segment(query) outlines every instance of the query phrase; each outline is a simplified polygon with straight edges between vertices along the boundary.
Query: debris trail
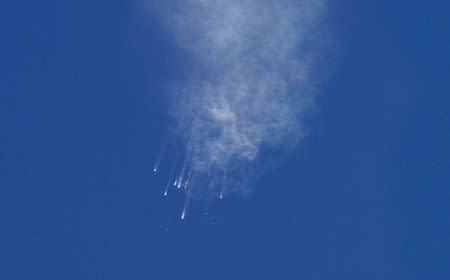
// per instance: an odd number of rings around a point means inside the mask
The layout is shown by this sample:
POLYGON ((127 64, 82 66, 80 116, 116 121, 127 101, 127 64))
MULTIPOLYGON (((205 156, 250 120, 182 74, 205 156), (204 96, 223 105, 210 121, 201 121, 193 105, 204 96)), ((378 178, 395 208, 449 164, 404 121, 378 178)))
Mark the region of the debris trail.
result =
POLYGON ((180 218, 183 220, 185 219, 185 215, 186 215, 187 208, 189 204, 190 199, 188 195, 186 198, 184 207, 180 218))

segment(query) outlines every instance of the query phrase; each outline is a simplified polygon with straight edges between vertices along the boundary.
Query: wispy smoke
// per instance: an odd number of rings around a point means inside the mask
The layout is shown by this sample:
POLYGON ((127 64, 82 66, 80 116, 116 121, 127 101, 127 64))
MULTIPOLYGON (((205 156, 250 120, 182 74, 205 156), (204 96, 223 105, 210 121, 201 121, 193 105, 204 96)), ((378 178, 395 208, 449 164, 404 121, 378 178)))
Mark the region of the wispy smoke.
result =
POLYGON ((320 34, 324 2, 320 0, 293 1, 289 0, 189 0, 173 2, 162 18, 178 45, 189 58, 190 78, 175 87, 170 110, 178 125, 176 131, 186 146, 185 161, 178 181, 189 180, 188 195, 198 197, 207 194, 217 197, 229 192, 238 191, 247 192, 249 175, 267 150, 293 148, 304 135, 303 115, 314 107, 315 84, 319 78, 316 70, 324 39, 320 34))

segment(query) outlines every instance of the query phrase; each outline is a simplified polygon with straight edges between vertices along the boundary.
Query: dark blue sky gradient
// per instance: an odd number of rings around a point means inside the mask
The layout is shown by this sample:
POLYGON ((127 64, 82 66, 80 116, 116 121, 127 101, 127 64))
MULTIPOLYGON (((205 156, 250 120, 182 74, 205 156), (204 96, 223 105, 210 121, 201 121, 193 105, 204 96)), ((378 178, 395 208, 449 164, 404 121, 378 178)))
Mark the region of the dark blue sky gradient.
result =
POLYGON ((179 221, 184 196, 172 192, 167 199, 163 199, 163 179, 152 174, 153 165, 160 152, 168 122, 167 101, 162 89, 171 81, 183 79, 183 69, 189 61, 177 50, 170 36, 161 30, 155 20, 143 19, 130 1, 27 1, 9 1, 1 5, 2 49, 0 96, 0 279, 397 279, 450 279, 450 117, 450 26, 448 1, 371 1, 342 1, 330 3, 330 25, 339 47, 338 63, 318 99, 319 111, 308 123, 308 136, 282 165, 263 176, 249 198, 228 197, 222 201, 193 203, 186 221, 179 221))

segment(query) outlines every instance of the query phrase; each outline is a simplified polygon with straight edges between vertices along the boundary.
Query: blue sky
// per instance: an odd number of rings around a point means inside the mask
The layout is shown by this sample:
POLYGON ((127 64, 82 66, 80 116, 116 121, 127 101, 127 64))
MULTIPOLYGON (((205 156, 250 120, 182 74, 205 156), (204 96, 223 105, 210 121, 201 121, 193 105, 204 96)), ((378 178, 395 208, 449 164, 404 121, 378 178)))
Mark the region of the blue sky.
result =
POLYGON ((25 4, 14 1, 2 5, 2 53, 0 93, 0 214, 0 278, 5 279, 448 279, 450 275, 450 178, 449 115, 450 69, 449 4, 444 1, 378 1, 372 4, 361 1, 328 2, 327 22, 338 49, 339 57, 328 65, 334 69, 316 99, 317 112, 307 120, 307 134, 295 149, 276 167, 265 172, 254 185, 252 194, 245 198, 232 194, 223 200, 191 202, 187 220, 179 219, 185 196, 176 191, 166 198, 162 196, 164 177, 153 175, 152 169, 164 143, 167 129, 172 122, 167 112, 170 105, 165 91, 169 83, 185 79, 184 71, 190 62, 157 19, 143 16, 135 3, 128 1, 66 2, 42 1, 25 4))

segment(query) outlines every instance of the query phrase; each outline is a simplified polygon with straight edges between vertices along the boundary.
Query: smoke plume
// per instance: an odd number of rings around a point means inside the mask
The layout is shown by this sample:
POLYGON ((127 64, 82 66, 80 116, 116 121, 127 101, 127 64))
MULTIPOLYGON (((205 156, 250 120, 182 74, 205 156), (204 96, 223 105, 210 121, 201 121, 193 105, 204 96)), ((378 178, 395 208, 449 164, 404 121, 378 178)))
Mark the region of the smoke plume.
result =
POLYGON ((263 161, 271 161, 271 154, 294 148, 305 134, 304 116, 313 109, 317 82, 323 78, 318 69, 325 40, 321 32, 325 2, 320 0, 292 1, 288 0, 187 0, 173 2, 161 12, 161 20, 187 58, 188 79, 180 82, 174 81, 170 106, 170 114, 176 120, 175 135, 183 144, 185 149, 179 175, 174 185, 185 188, 188 196, 198 198, 207 196, 220 198, 225 194, 233 192, 248 193, 251 189, 251 183, 263 161))

